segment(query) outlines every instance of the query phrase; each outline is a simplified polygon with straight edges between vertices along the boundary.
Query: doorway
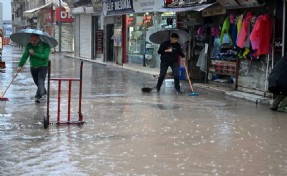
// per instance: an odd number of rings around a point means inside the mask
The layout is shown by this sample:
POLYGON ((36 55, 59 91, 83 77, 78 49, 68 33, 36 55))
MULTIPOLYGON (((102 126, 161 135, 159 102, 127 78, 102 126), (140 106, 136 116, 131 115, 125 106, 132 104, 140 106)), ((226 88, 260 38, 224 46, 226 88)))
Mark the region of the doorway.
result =
POLYGON ((97 37, 96 33, 98 28, 98 16, 92 16, 92 59, 96 59, 97 58, 97 54, 96 50, 97 46, 97 37))
POLYGON ((106 31, 107 29, 106 41, 107 51, 106 49, 107 55, 106 53, 107 58, 106 56, 106 61, 114 61, 114 55, 113 50, 114 46, 114 42, 112 38, 114 34, 114 24, 107 24, 107 28, 106 31))

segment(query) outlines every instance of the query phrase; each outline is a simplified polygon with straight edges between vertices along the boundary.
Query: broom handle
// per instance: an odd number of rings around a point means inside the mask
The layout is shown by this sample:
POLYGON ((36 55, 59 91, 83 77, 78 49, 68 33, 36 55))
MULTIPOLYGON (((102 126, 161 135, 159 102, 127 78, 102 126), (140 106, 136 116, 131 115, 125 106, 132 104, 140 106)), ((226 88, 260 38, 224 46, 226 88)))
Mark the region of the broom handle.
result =
POLYGON ((2 97, 3 98, 5 94, 14 80, 18 74, 19 73, 18 71, 14 77, 13 77, 12 81, 11 81, 6 89, 3 94, 2 97))
POLYGON ((183 62, 185 69, 187 78, 188 78, 189 83, 192 93, 193 91, 193 89, 190 78, 189 79, 189 75, 186 64, 184 63, 186 62, 183 62))

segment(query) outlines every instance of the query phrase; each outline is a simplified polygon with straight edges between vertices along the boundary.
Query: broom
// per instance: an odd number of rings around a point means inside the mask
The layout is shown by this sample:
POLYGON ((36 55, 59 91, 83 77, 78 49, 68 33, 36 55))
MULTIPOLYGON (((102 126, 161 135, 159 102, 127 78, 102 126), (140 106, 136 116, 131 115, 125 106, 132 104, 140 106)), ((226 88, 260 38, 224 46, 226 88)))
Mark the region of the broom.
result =
POLYGON ((4 98, 4 96, 10 86, 18 74, 20 72, 17 72, 10 83, 9 84, 8 86, 0 98, 0 101, 9 101, 9 99, 8 98, 4 98))
POLYGON ((186 72, 187 77, 189 82, 190 88, 192 92, 187 95, 190 96, 197 96, 200 94, 198 92, 194 92, 194 89, 193 89, 191 81, 189 75, 186 64, 184 63, 186 62, 183 62, 186 72))

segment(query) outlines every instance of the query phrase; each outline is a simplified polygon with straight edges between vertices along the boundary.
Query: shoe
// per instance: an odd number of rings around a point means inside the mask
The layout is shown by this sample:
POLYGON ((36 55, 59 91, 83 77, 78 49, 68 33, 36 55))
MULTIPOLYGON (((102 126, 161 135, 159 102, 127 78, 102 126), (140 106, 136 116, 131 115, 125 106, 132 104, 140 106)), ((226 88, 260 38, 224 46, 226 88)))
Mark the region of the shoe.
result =
POLYGON ((41 99, 40 98, 36 98, 35 101, 35 103, 41 103, 41 99))
POLYGON ((47 98, 47 94, 46 94, 42 95, 43 96, 39 99, 43 100, 46 100, 47 98))
POLYGON ((183 93, 181 90, 176 90, 176 93, 179 95, 183 93))
POLYGON ((156 88, 156 93, 159 94, 160 94, 160 89, 156 88))
POLYGON ((277 111, 280 112, 287 112, 287 107, 280 107, 282 108, 278 108, 277 111))

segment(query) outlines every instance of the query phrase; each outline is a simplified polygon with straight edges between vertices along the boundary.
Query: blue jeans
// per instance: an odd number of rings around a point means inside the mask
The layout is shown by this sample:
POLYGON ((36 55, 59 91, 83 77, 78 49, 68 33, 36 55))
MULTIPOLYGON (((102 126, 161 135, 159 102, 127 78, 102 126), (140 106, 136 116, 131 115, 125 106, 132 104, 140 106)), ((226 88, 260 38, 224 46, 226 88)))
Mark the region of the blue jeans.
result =
POLYGON ((37 87, 36 98, 40 98, 44 95, 46 94, 45 81, 48 69, 48 67, 44 66, 36 68, 30 67, 30 70, 35 84, 37 87))

